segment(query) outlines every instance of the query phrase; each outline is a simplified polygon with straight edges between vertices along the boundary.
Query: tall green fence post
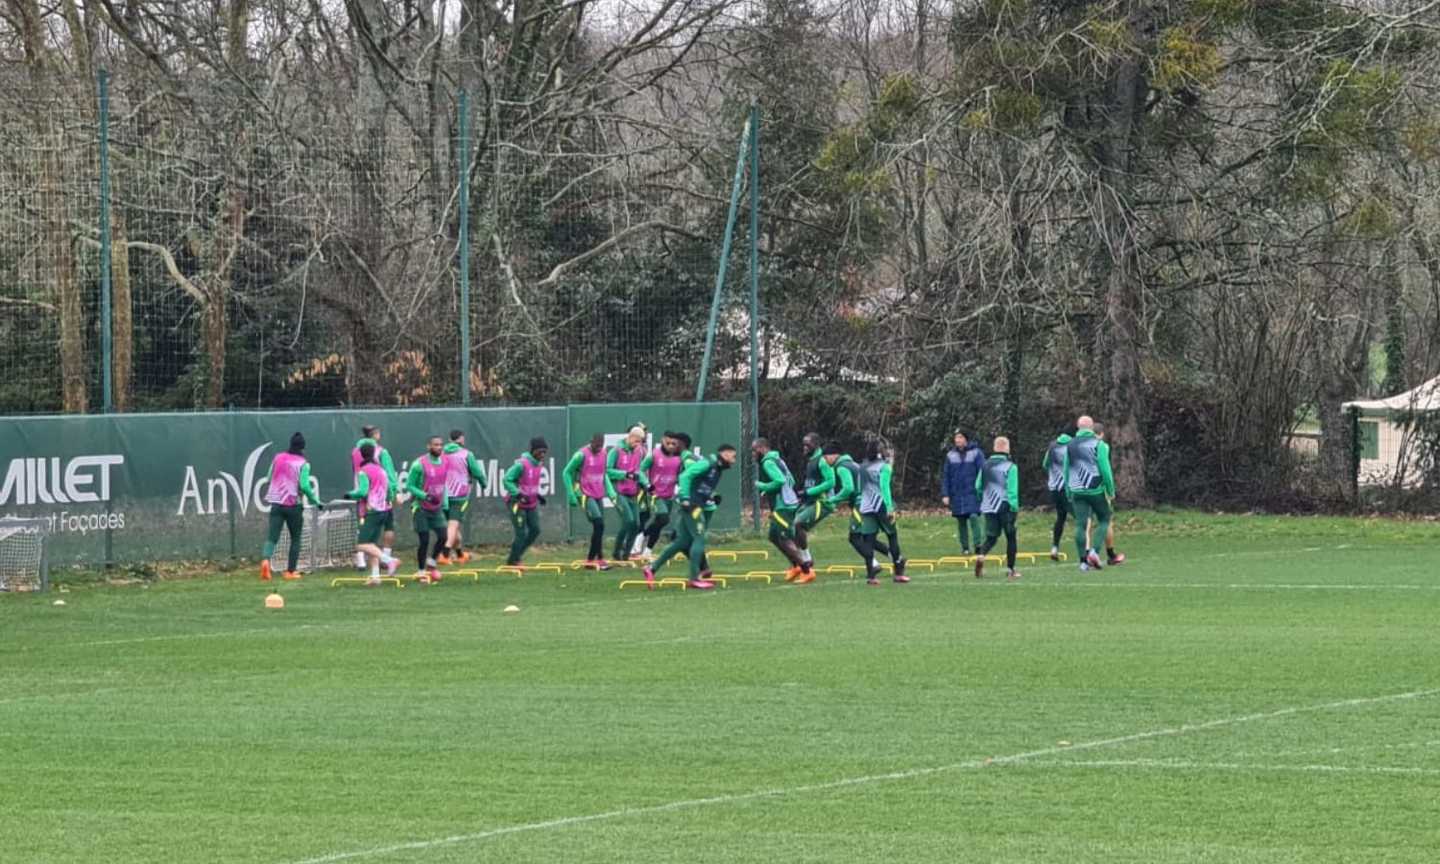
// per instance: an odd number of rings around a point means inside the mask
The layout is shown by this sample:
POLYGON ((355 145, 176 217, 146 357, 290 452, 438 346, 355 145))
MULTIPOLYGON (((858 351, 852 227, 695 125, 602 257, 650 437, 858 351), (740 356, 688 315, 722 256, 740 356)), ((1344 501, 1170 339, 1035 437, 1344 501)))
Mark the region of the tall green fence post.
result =
POLYGON ((748 118, 741 138, 724 236, 717 271, 716 282, 709 319, 706 342, 696 394, 695 402, 704 401, 705 392, 712 355, 722 296, 726 279, 728 261, 732 244, 744 173, 748 155, 751 125, 748 118))
MULTIPOLYGON (((108 141, 109 103, 108 70, 100 69, 97 74, 99 191, 100 291, 100 314, 102 409, 105 414, 113 413, 113 357, 111 192, 109 172, 108 141)), ((114 561, 112 531, 109 526, 110 504, 108 498, 104 507, 107 515, 104 546, 104 564, 108 567, 114 561)))
POLYGON ((99 205, 100 277, 100 307, 102 402, 104 413, 113 412, 113 348, 112 317, 111 200, 108 149, 109 94, 108 71, 100 69, 97 76, 98 100, 99 205))
MULTIPOLYGON (((759 437, 759 367, 758 363, 759 279, 758 253, 760 186, 760 164, 759 160, 760 118, 758 101, 752 101, 749 120, 750 206, 749 257, 750 307, 749 311, 750 327, 750 373, 751 385, 750 436, 752 440, 759 437)), ((754 529, 759 530, 761 505, 759 492, 756 488, 752 493, 752 515, 754 529)))
POLYGON ((459 252, 460 284, 459 313, 460 327, 459 382, 460 404, 468 407, 470 400, 469 364, 470 354, 470 332, 469 277, 470 261, 469 238, 469 164, 470 160, 469 131, 469 100, 467 91, 461 88, 458 101, 459 119, 458 165, 459 177, 459 252))

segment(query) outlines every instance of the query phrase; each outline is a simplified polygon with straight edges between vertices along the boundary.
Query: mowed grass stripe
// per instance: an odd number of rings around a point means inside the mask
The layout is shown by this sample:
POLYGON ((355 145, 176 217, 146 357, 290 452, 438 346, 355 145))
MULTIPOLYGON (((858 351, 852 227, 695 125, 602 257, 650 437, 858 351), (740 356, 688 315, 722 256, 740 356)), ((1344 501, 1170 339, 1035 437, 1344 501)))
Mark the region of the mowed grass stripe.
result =
MULTIPOLYGON (((1157 515, 1153 530, 1134 527, 1120 541, 1133 563, 1089 577, 1045 562, 1013 586, 955 571, 877 588, 836 577, 809 588, 734 586, 713 595, 617 592, 614 577, 548 576, 379 591, 331 589, 314 579, 283 587, 289 607, 276 615, 259 609, 265 588, 241 577, 137 588, 75 588, 58 609, 45 597, 0 597, 0 701, 0 784, 0 844, 19 861, 281 861, 589 814, 867 777, 1112 736, 1116 730, 1175 728, 1198 716, 1242 716, 1264 706, 1321 704, 1342 693, 1399 693, 1437 685, 1433 593, 1384 586, 1424 584, 1437 563, 1434 527, 1157 515), (1241 564, 1204 557, 1216 551, 1341 545, 1365 540, 1367 548, 1265 557, 1241 564), (1376 590, 1250 589, 1251 585, 1331 582, 1376 590)), ((400 851, 374 860, 431 864, 481 860, 814 861, 859 860, 954 861, 957 849, 991 861, 1425 861, 1436 839, 1428 775, 1204 772, 1039 768, 1018 763, 1005 771, 969 771, 598 822, 582 830, 518 832, 466 845, 400 851)), ((1284 750, 1433 738, 1435 699, 1414 699, 1126 743, 1125 757, 1210 763, 1276 763, 1284 750)), ((914 558, 955 553, 950 526, 938 518, 903 536, 914 558)), ((823 524, 814 550, 821 563, 853 562, 838 522, 823 524)), ((1415 754, 1357 765, 1439 767, 1415 754)))

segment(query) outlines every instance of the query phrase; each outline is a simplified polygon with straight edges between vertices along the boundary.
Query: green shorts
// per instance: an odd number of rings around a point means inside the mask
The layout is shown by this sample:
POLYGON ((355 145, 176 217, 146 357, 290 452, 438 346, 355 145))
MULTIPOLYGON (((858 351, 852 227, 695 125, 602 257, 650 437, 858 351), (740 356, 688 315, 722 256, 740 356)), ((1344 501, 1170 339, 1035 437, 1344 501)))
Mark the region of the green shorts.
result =
POLYGON ((430 511, 416 505, 413 509, 413 519, 414 529, 417 534, 423 534, 430 531, 444 532, 447 527, 444 513, 440 510, 430 511))
POLYGON ((378 544, 384 532, 394 530, 393 511, 389 510, 382 511, 368 510, 357 533, 357 544, 378 544))
POLYGON ((858 533, 868 536, 883 532, 887 533, 890 526, 887 514, 882 513, 862 514, 860 527, 858 533))
POLYGON ((780 536, 787 539, 793 539, 795 535, 796 508, 777 508, 772 511, 770 519, 772 532, 776 532, 780 536))
POLYGON ((603 521, 604 517, 604 512, 602 500, 582 494, 581 498, 583 510, 587 519, 592 522, 603 521))
POLYGON ((824 499, 818 499, 801 506, 797 511, 797 523, 808 529, 816 526, 835 511, 836 507, 824 499))
POLYGON ((457 500, 452 499, 450 505, 445 511, 445 517, 446 521, 450 521, 464 523, 470 500, 467 496, 467 498, 457 500))

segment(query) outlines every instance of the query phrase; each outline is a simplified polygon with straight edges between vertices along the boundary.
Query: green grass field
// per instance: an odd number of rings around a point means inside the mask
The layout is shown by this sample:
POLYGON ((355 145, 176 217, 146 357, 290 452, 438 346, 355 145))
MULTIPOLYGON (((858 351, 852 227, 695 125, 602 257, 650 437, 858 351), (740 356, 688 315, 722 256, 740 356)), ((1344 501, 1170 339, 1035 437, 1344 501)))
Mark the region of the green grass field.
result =
MULTIPOLYGON (((1440 843, 1440 525, 1314 518, 1221 517, 1171 512, 1130 517, 1120 542, 1132 563, 1087 575, 1045 561, 1007 585, 998 567, 981 583, 956 568, 877 588, 836 576, 809 587, 737 585, 711 593, 616 591, 619 574, 507 577, 422 588, 331 589, 322 577, 284 586, 285 610, 262 610, 264 588, 249 575, 0 598, 0 860, 7 862, 380 862, 573 861, 706 862, 1434 862, 1440 843)), ((902 523, 912 559, 955 553, 950 521, 935 518, 902 523)), ((819 563, 852 563, 835 519, 815 545, 819 563)), ((1049 549, 1044 517, 1022 521, 1022 549, 1049 549)))

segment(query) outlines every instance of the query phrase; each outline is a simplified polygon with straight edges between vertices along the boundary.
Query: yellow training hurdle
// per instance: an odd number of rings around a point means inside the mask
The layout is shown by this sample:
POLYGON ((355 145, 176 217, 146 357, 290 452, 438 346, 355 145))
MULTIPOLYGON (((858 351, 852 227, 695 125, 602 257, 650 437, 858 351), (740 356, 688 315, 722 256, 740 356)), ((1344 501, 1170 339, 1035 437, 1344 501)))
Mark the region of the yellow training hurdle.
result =
MULTIPOLYGON (((334 577, 330 583, 330 587, 336 587, 343 584, 353 584, 366 585, 369 581, 369 577, 363 576, 334 577)), ((403 588, 402 578, 389 576, 383 576, 379 578, 379 583, 383 584, 387 583, 392 584, 397 588, 403 588)))

